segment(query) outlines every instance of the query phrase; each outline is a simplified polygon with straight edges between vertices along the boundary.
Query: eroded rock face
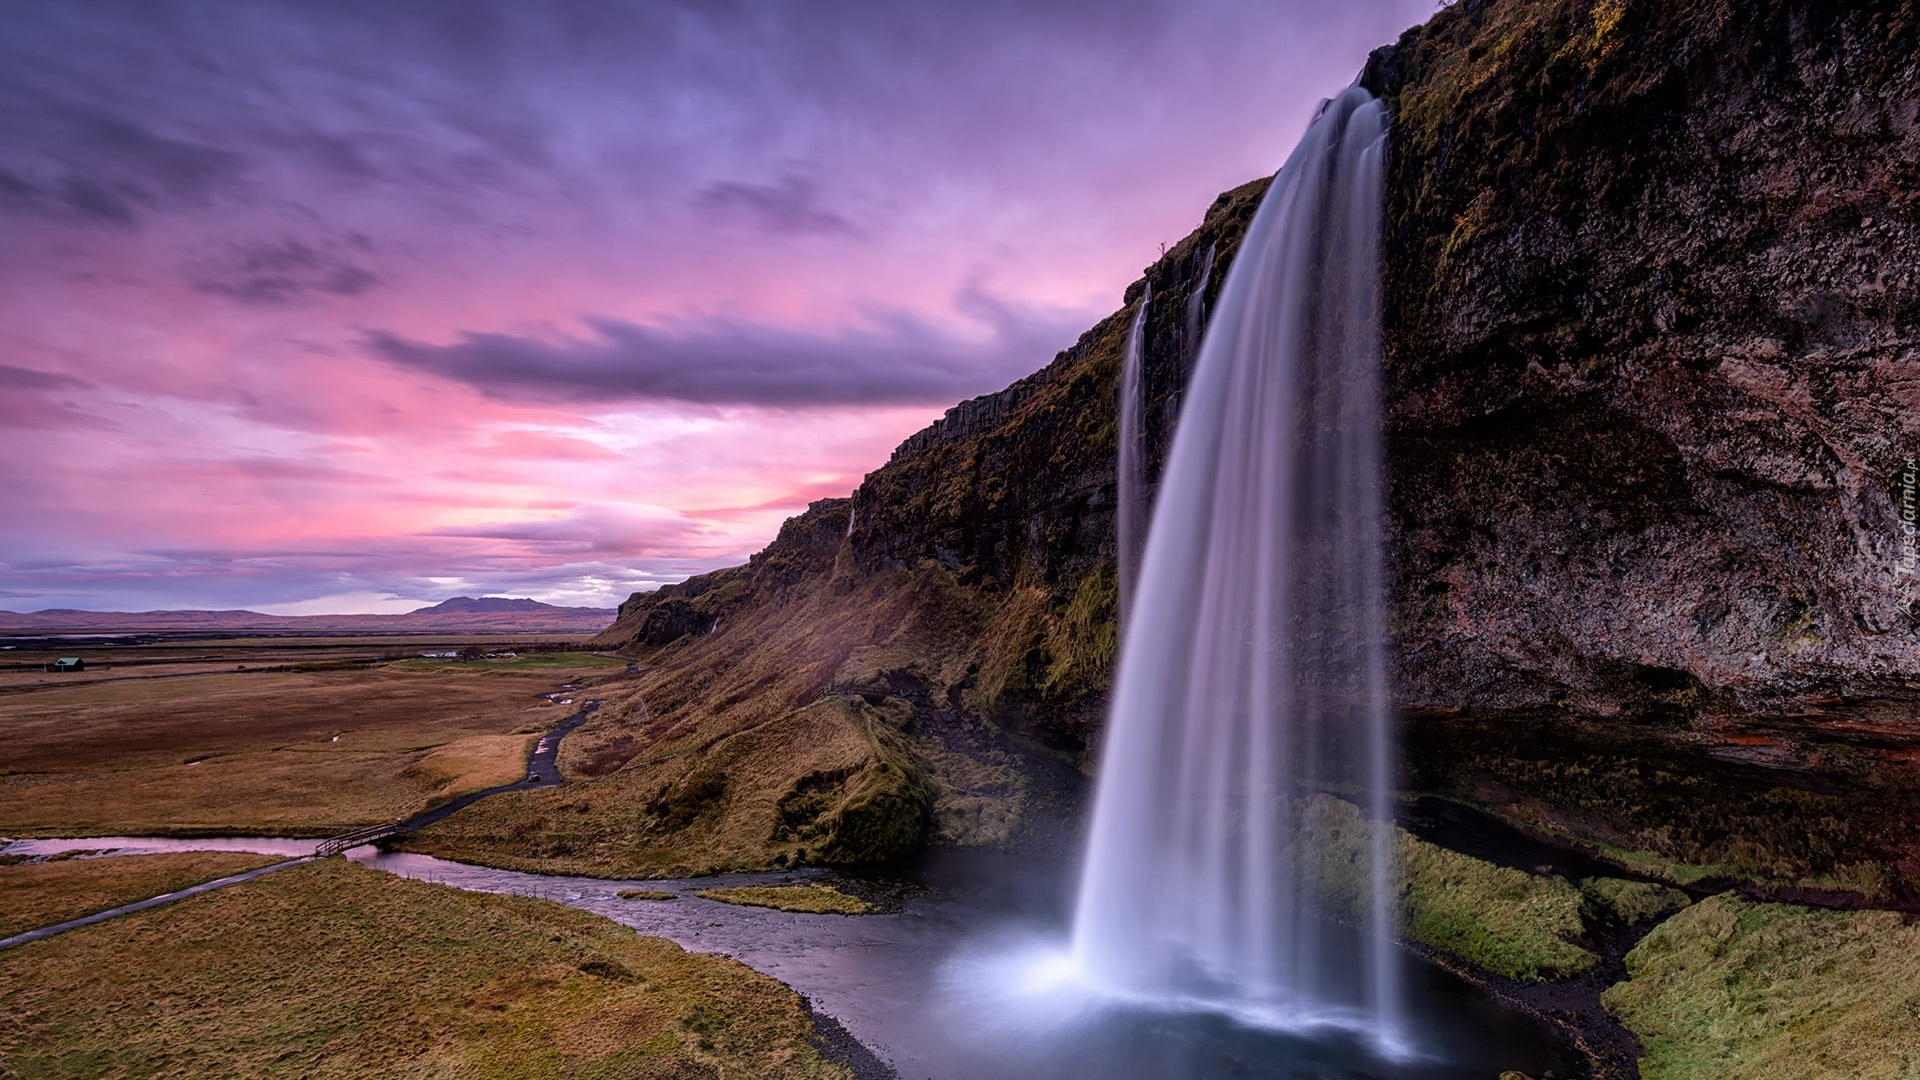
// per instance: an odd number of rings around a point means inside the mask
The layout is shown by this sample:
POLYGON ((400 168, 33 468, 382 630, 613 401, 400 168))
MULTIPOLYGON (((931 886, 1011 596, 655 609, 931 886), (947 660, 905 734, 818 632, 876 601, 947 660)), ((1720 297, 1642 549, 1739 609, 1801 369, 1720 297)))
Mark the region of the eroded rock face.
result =
POLYGON ((1366 79, 1397 108, 1388 233, 1393 552, 1402 646, 1398 693, 1411 704, 1481 707, 1565 704, 1606 712, 1629 704, 1653 681, 1693 683, 1743 709, 1781 710, 1797 697, 1907 695, 1920 677, 1916 579, 1901 570, 1901 481, 1920 445, 1920 74, 1912 3, 1458 3, 1372 60, 1366 79))

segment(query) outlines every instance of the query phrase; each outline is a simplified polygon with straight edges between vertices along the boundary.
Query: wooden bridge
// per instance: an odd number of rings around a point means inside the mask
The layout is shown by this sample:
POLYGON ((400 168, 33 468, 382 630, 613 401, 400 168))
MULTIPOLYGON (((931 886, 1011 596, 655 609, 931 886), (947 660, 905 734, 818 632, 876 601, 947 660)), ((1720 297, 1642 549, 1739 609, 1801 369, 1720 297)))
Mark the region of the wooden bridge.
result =
POLYGON ((314 857, 324 858, 339 854, 349 849, 372 843, 410 830, 411 822, 389 822, 360 829, 324 840, 315 848, 314 857))

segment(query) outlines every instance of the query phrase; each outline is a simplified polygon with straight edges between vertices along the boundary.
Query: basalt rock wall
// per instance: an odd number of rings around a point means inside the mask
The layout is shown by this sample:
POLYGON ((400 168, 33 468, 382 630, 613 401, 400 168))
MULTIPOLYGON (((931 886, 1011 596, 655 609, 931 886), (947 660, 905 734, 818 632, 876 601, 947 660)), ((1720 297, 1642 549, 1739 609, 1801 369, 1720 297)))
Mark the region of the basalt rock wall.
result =
POLYGON ((1389 194, 1387 247, 1393 540, 1403 699, 1423 706, 1567 704, 1607 713, 1652 692, 1689 689, 1745 709, 1780 710, 1812 697, 1906 695, 1920 676, 1915 584, 1901 514, 1920 437, 1920 73, 1912 2, 1541 2, 1462 0, 1373 57, 1363 80, 1393 103, 1397 121, 1389 194))

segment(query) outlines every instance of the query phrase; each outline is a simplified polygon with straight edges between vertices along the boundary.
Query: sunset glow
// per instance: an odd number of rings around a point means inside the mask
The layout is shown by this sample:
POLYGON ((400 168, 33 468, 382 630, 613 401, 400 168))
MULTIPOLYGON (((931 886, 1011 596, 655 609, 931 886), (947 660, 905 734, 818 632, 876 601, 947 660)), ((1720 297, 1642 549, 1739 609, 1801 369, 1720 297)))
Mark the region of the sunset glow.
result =
POLYGON ((1036 370, 1113 308, 1138 271, 1195 224, 1216 193, 1276 168, 1324 95, 1350 80, 1372 48, 1432 11, 1431 0, 1324 6, 1225 1, 1199 14, 1188 4, 1056 5, 242 4, 13 5, 0 21, 0 453, 0 609, 242 607, 275 612, 406 610, 456 593, 525 595, 559 604, 612 605, 632 591, 745 559, 810 500, 847 494, 905 438, 953 404, 1036 370))

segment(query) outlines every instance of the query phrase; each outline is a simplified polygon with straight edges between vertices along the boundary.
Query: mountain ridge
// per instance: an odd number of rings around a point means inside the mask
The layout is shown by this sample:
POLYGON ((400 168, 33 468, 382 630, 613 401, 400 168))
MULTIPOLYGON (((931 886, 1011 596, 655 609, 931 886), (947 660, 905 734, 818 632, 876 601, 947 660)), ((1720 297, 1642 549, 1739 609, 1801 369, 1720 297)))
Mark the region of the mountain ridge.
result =
MULTIPOLYGON (((533 601, 510 601, 510 605, 532 604, 537 606, 444 608, 447 603, 402 614, 352 613, 288 616, 267 614, 246 609, 159 609, 140 612, 93 611, 81 609, 46 609, 29 613, 0 611, 0 631, 80 632, 168 630, 174 631, 387 632, 429 632, 449 630, 512 631, 595 634, 605 628, 616 612, 612 609, 558 607, 533 601)), ((454 598, 476 604, 474 598, 454 598)))

